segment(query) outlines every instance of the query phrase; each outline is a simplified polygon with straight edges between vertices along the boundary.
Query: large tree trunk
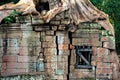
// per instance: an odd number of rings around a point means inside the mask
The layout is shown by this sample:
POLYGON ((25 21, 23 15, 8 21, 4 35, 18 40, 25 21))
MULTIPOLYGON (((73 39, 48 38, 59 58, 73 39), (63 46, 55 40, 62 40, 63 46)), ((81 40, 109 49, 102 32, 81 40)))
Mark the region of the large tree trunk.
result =
POLYGON ((71 17, 71 18, 76 25, 77 25, 82 22, 96 22, 100 24, 101 26, 107 30, 111 31, 111 32, 114 36, 114 31, 113 27, 109 21, 108 15, 107 15, 103 12, 99 10, 95 7, 93 6, 89 0, 61 0, 61 4, 63 4, 59 6, 55 6, 52 10, 48 11, 46 15, 43 17, 46 21, 47 22, 48 22, 57 14, 68 9, 69 9, 69 13, 71 17))
MULTIPOLYGON (((109 21, 108 17, 105 13, 100 11, 95 7, 93 6, 89 0, 58 0, 58 4, 60 5, 55 5, 53 9, 49 10, 45 16, 42 16, 43 19, 47 22, 48 22, 56 15, 64 11, 69 9, 69 13, 74 24, 78 25, 79 23, 84 22, 96 22, 100 24, 101 24, 101 26, 107 30, 111 31, 114 36, 114 30, 112 26, 109 21)), ((16 9, 21 12, 23 12, 23 14, 27 14, 38 13, 40 16, 41 18, 41 16, 38 11, 37 11, 35 7, 36 6, 36 2, 37 3, 40 1, 47 1, 45 0, 21 0, 16 4, 11 4, 13 3, 7 4, 0 6, 0 12, 2 16, 1 18, 0 16, 0 21, 5 17, 7 16, 11 13, 8 13, 8 15, 4 15, 2 12, 6 9, 16 9)))
POLYGON ((35 1, 31 0, 21 0, 16 4, 10 3, 2 5, 1 7, 0 5, 0 16, 1 14, 0 19, 0 23, 2 20, 2 19, 10 15, 13 11, 15 9, 19 12, 23 12, 23 14, 28 14, 37 13, 38 15, 38 10, 37 12, 35 8, 35 4, 36 4, 38 0, 33 0, 35 1))

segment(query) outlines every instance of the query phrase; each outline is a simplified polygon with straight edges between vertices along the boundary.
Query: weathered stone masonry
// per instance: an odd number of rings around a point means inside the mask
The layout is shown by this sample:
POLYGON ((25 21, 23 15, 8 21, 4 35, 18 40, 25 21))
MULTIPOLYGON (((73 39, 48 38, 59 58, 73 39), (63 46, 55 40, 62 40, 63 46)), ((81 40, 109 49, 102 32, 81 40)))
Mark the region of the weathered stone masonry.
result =
MULTIPOLYGON (((117 71, 117 63, 115 49, 114 38, 109 31, 104 30, 100 30, 101 26, 96 23, 83 23, 79 25, 78 29, 74 32, 73 33, 68 31, 69 26, 67 26, 69 19, 59 20, 55 20, 55 19, 48 24, 44 24, 42 20, 38 19, 37 16, 32 17, 32 21, 30 16, 22 16, 16 18, 17 23, 13 24, 5 24, 1 25, 0 44, 1 58, 1 76, 21 75, 22 77, 18 76, 10 77, 11 79, 14 78, 21 80, 23 78, 28 78, 28 76, 23 76, 27 74, 30 75, 29 78, 37 79, 37 80, 41 79, 43 80, 48 79, 48 80, 52 79, 63 80, 71 80, 87 78, 100 79, 104 80, 109 79, 111 80, 117 71), (92 55, 91 59, 90 64, 93 67, 90 69, 77 68, 75 67, 76 61, 76 50, 75 46, 81 46, 81 48, 88 48, 85 46, 91 46, 92 48, 92 55), (38 65, 38 63, 43 64, 41 69, 38 65), (37 22, 42 22, 38 24, 37 22), (21 20, 21 19, 21 18, 25 20, 21 20)), ((0 78, 2 79, 7 78, 9 77, 3 77, 5 78, 0 78)))
MULTIPOLYGON (((77 30, 74 32, 69 32, 72 30, 76 27, 72 24, 70 19, 69 18, 68 11, 66 11, 59 14, 53 19, 48 23, 46 23, 37 16, 16 16, 16 23, 6 24, 1 24, 0 27, 0 77, 1 75, 0 80, 79 80, 83 79, 88 80, 93 79, 93 80, 97 79, 104 80, 119 80, 118 75, 120 74, 119 71, 119 61, 117 57, 117 55, 115 51, 115 42, 114 38, 111 34, 111 32, 103 29, 102 30, 100 25, 96 23, 88 22, 83 23, 79 24, 77 30)), ((50 8, 51 10, 57 2, 52 3, 54 2, 51 0, 48 1, 52 4, 49 4, 50 8)))

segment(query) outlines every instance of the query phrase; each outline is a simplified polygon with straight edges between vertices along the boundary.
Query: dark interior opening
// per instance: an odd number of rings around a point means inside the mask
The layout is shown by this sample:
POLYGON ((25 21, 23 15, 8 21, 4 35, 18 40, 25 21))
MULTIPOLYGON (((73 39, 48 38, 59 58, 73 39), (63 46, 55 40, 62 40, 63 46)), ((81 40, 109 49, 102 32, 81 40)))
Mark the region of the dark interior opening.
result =
POLYGON ((92 47, 90 46, 77 46, 75 47, 76 51, 76 61, 75 68, 78 69, 88 69, 92 68, 91 61, 93 50, 92 52, 92 47))
POLYGON ((48 1, 44 1, 42 2, 41 0, 40 2, 36 4, 36 10, 40 12, 40 13, 44 10, 49 11, 49 2, 48 1))
MULTIPOLYGON (((91 62, 91 55, 89 51, 83 52, 85 51, 81 52, 81 53, 85 58, 87 61, 91 62)), ((80 58, 79 66, 80 65, 87 65, 87 64, 84 60, 80 58)))

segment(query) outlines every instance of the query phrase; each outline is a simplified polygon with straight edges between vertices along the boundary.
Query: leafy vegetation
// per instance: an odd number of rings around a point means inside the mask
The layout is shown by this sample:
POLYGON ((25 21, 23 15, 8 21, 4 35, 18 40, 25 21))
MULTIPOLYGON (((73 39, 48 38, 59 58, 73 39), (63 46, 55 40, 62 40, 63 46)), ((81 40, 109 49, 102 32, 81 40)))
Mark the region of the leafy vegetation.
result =
POLYGON ((15 15, 18 14, 15 9, 10 15, 2 20, 2 23, 14 23, 15 21, 15 15))
MULTIPOLYGON (((2 23, 10 23, 15 22, 15 16, 17 13, 15 9, 10 15, 2 20, 2 23)), ((20 0, 1 0, 0 3, 0 5, 12 2, 16 3, 20 0)))

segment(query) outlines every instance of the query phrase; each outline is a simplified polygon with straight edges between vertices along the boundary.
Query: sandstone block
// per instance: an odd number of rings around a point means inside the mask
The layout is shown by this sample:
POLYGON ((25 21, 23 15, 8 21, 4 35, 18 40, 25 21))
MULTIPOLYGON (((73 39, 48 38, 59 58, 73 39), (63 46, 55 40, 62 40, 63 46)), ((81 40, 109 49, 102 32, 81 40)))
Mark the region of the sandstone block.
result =
POLYGON ((70 65, 70 72, 74 71, 75 67, 76 66, 70 65))
POLYGON ((101 61, 102 63, 103 59, 102 57, 96 57, 96 61, 100 61, 99 62, 101 61))
POLYGON ((97 68, 96 73, 97 74, 112 74, 113 73, 111 68, 97 68))
POLYGON ((35 26, 34 29, 36 31, 45 31, 50 30, 50 27, 48 26, 43 26, 45 27, 41 26, 35 26))
POLYGON ((0 65, 1 67, 2 60, 2 56, 0 56, 0 65))
POLYGON ((99 34, 95 33, 88 33, 90 34, 86 33, 73 33, 72 36, 74 38, 90 38, 88 37, 95 38, 99 38, 99 34))
POLYGON ((6 76, 13 75, 23 74, 27 72, 27 70, 25 69, 6 69, 5 71, 1 73, 2 76, 6 76))
POLYGON ((21 37, 22 37, 22 31, 9 31, 8 34, 8 38, 13 39, 13 38, 17 38, 17 39, 21 37))
POLYGON ((93 53, 92 55, 95 56, 97 55, 97 47, 92 47, 93 53))
POLYGON ((112 36, 112 35, 111 31, 105 30, 101 30, 102 37, 103 36, 109 36, 107 35, 111 36, 112 36))
POLYGON ((60 25, 60 21, 58 20, 54 21, 56 20, 53 21, 53 20, 49 23, 52 25, 60 25))
POLYGON ((68 74, 68 62, 62 61, 58 61, 57 66, 57 68, 56 73, 60 75, 63 74, 68 74))
POLYGON ((64 73, 63 69, 58 69, 60 68, 57 69, 55 74, 58 75, 63 75, 64 73))
POLYGON ((68 61, 68 56, 60 55, 57 56, 57 61, 61 61, 66 62, 68 61))
POLYGON ((19 45, 18 40, 19 39, 7 39, 8 48, 9 47, 14 47, 14 46, 18 47, 18 43, 19 45))
POLYGON ((99 41, 99 38, 95 38, 93 39, 89 38, 91 39, 85 38, 72 38, 72 45, 81 45, 94 46, 102 46, 102 42, 99 41))
POLYGON ((103 56, 102 59, 103 62, 114 62, 114 59, 112 55, 106 55, 108 56, 103 56))
POLYGON ((66 31, 57 31, 56 34, 56 36, 68 36, 68 32, 66 31))
POLYGON ((46 35, 48 35, 52 36, 56 33, 52 30, 48 30, 50 31, 46 31, 46 35))
POLYGON ((4 72, 7 68, 7 64, 8 63, 4 62, 1 64, 1 70, 0 68, 1 72, 4 72))
POLYGON ((3 54, 3 49, 5 48, 1 47, 0 48, 0 55, 3 54))
POLYGON ((84 29, 98 29, 102 27, 98 24, 96 23, 82 23, 81 25, 80 23, 78 27, 84 29))
POLYGON ((109 53, 111 52, 107 49, 103 48, 98 47, 100 48, 97 48, 97 56, 102 56, 111 54, 109 53))
POLYGON ((88 29, 77 29, 75 33, 79 33, 77 34, 82 33, 91 34, 89 33, 99 34, 101 32, 97 29, 90 29, 92 30, 88 29))
POLYGON ((49 56, 50 54, 50 56, 55 55, 57 55, 57 49, 55 48, 45 48, 44 51, 45 56, 49 56))
POLYGON ((103 36, 102 38, 101 36, 101 41, 109 42, 110 38, 105 36, 103 36))
POLYGON ((97 64, 97 62, 95 61, 91 61, 91 65, 93 66, 96 66, 97 64))
POLYGON ((71 52, 71 56, 70 63, 71 65, 75 65, 76 61, 76 55, 75 50, 72 50, 71 52))
POLYGON ((112 79, 112 74, 97 74, 96 77, 96 79, 102 79, 103 80, 112 79))
POLYGON ((18 58, 18 62, 24 62, 22 63, 26 62, 29 62, 29 57, 27 56, 18 56, 17 60, 18 58))
POLYGON ((58 77, 57 75, 57 80, 65 80, 63 75, 59 75, 58 77))
POLYGON ((58 30, 65 30, 66 26, 62 25, 59 25, 58 28, 58 30))
POLYGON ((65 20, 61 20, 61 24, 64 25, 68 25, 70 22, 70 20, 68 19, 63 19, 65 20))
POLYGON ((28 59, 29 64, 30 63, 37 62, 37 60, 38 56, 29 56, 28 59))
POLYGON ((108 56, 104 55, 100 57, 96 57, 96 59, 94 60, 103 62, 107 63, 114 62, 114 58, 110 55, 106 55, 108 56))
POLYGON ((58 29, 58 26, 52 26, 52 30, 55 31, 58 29))
POLYGON ((46 40, 44 41, 56 41, 56 36, 46 36, 45 38, 46 40))
POLYGON ((27 69, 28 67, 28 63, 22 63, 12 62, 8 62, 7 65, 7 69, 27 69))
POLYGON ((112 68, 111 63, 98 62, 97 63, 97 68, 112 68))
POLYGON ((17 61, 18 56, 14 55, 3 55, 2 60, 4 62, 17 62, 18 60, 17 61))
POLYGON ((103 45, 104 48, 113 49, 115 49, 115 43, 113 42, 104 42, 103 45))
POLYGON ((57 56, 55 55, 50 55, 52 56, 48 56, 44 57, 46 58, 47 62, 57 62, 57 56))
POLYGON ((19 54, 20 56, 24 56, 28 55, 28 48, 26 47, 19 47, 19 54))
POLYGON ((38 64, 31 62, 29 63, 28 64, 28 68, 27 68, 30 73, 37 72, 35 71, 39 72, 37 69, 36 71, 37 67, 36 65, 38 64))
POLYGON ((58 55, 62 55, 66 56, 70 55, 70 51, 68 50, 58 50, 58 55))
MULTIPOLYGON (((28 40, 27 38, 21 38, 23 39, 19 40, 19 47, 24 47, 28 46, 28 40)), ((31 42, 29 42, 32 46, 34 44, 31 42)), ((30 45, 29 44, 29 46, 30 46, 30 45)))
POLYGON ((86 43, 92 43, 99 42, 99 38, 91 38, 93 39, 89 38, 72 38, 72 44, 73 44, 86 43))
POLYGON ((70 42, 69 38, 67 37, 69 36, 57 36, 57 44, 69 44, 70 42))
MULTIPOLYGON (((4 46, 3 45, 3 39, 0 39, 0 47, 4 46)), ((0 36, 0 38, 1 38, 1 37, 0 36)))
POLYGON ((19 54, 19 47, 13 46, 15 47, 8 47, 7 50, 7 54, 10 55, 15 55, 19 54))
POLYGON ((47 42, 42 42, 42 48, 56 48, 57 47, 55 42, 53 41, 45 41, 47 42))
POLYGON ((57 68, 57 61, 53 61, 55 62, 51 62, 51 71, 54 72, 55 75, 55 71, 57 68))
POLYGON ((54 41, 55 43, 56 39, 56 36, 43 36, 45 37, 41 37, 41 41, 54 41))
POLYGON ((58 44, 58 50, 68 50, 69 49, 69 45, 67 44, 58 44))
POLYGON ((51 69, 51 62, 46 62, 48 63, 45 63, 47 69, 51 69))
POLYGON ((34 47, 34 52, 30 52, 30 54, 29 52, 30 56, 38 56, 40 52, 43 52, 43 48, 39 47, 34 47))

